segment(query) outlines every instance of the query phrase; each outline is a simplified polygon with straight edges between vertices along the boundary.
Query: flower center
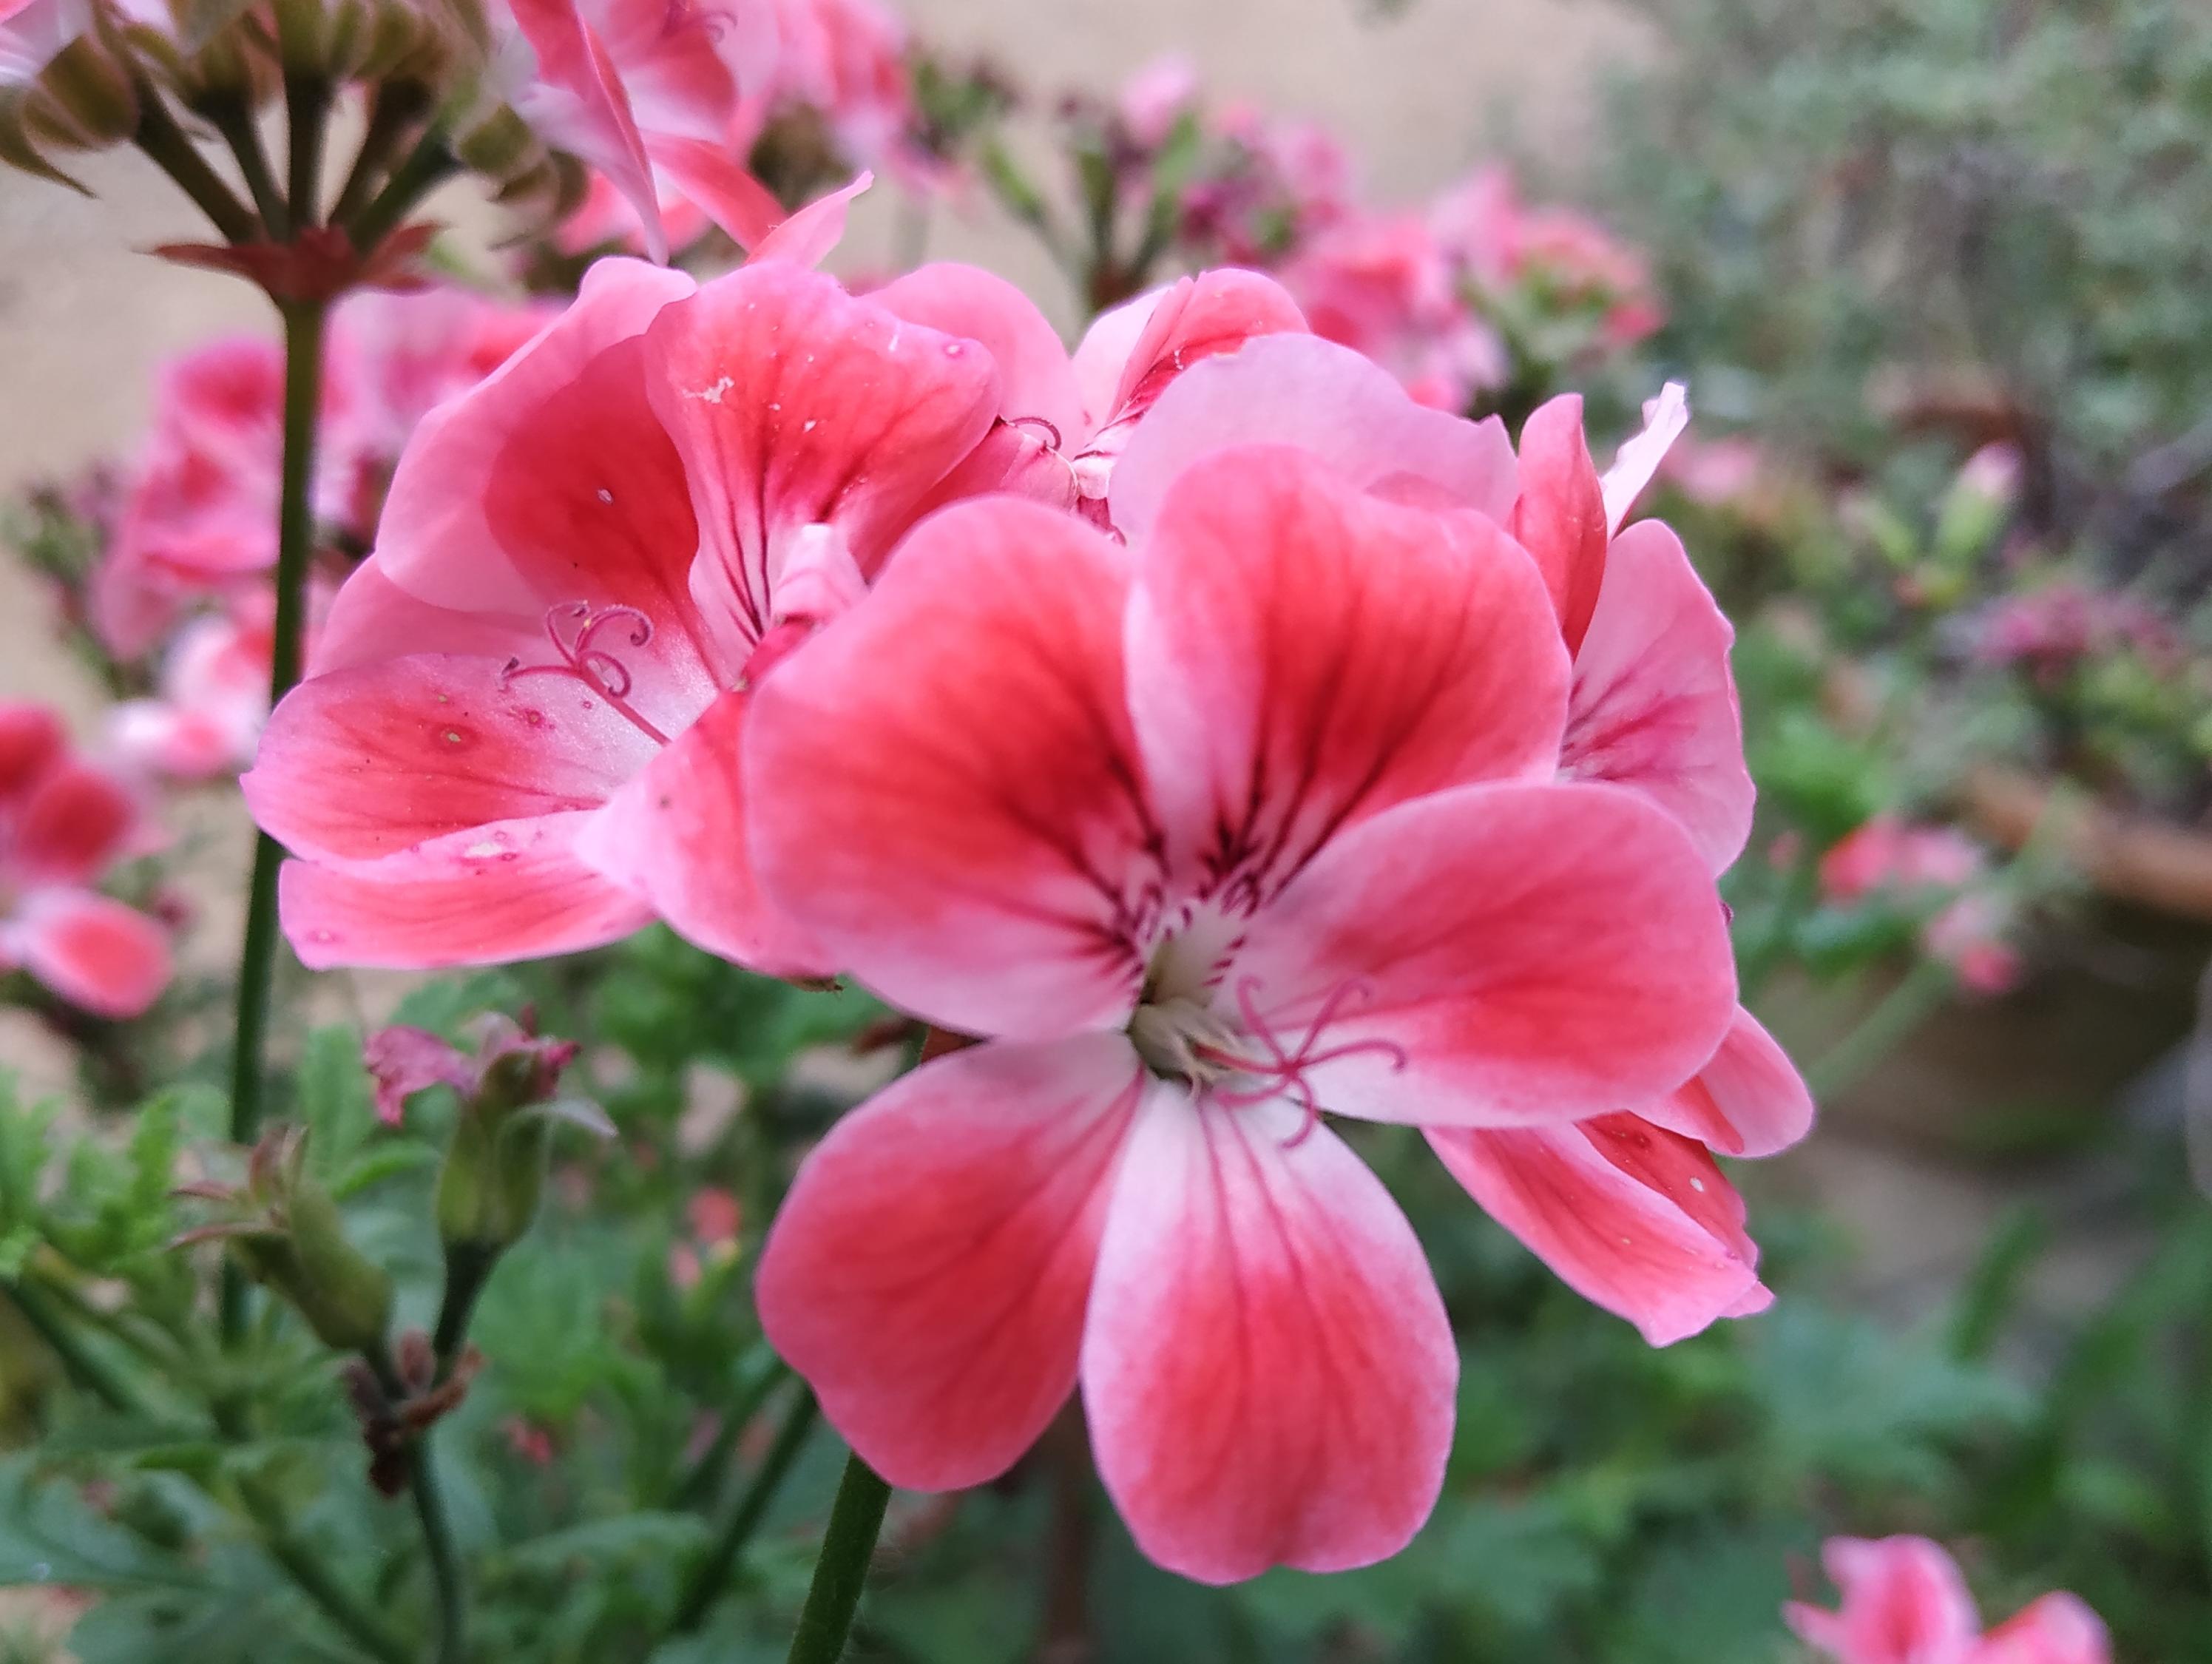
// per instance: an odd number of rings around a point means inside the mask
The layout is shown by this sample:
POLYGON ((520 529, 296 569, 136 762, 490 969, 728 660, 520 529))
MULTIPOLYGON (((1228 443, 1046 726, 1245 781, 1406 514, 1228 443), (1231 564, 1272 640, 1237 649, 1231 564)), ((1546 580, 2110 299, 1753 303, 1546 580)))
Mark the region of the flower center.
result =
POLYGON ((550 675, 576 679, 607 701, 608 705, 659 745, 669 744, 669 738, 628 701, 635 683, 629 668, 615 652, 599 644, 599 636, 612 625, 628 624, 627 646, 643 648, 654 635, 653 622, 641 610, 620 604, 594 610, 587 600, 558 604, 548 610, 544 618, 545 631, 561 663, 526 665, 514 657, 501 670, 502 686, 528 676, 550 675), (563 639, 563 620, 575 622, 573 637, 563 639))

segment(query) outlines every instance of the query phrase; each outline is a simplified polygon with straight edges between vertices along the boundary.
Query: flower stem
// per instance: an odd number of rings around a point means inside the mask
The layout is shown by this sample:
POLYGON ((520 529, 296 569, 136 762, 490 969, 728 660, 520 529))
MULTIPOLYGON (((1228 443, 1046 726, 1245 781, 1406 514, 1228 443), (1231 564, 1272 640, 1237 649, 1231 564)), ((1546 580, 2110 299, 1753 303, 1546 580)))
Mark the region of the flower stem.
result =
POLYGON ((240 244, 257 240, 262 228, 254 214, 205 162, 151 85, 142 82, 137 89, 140 118, 132 142, 198 206, 228 242, 240 244))
POLYGON ((429 1433, 426 1431, 416 1442, 410 1465, 410 1491, 422 1531, 437 1601, 436 1643, 431 1656, 435 1664, 460 1664, 465 1656, 467 1605, 459 1559, 453 1544, 431 1454, 429 1433))
POLYGON ((294 223, 301 229, 319 225, 325 143, 332 96, 331 82, 319 75, 287 75, 285 81, 289 126, 288 146, 289 203, 294 223))
POLYGON ((434 126, 393 170, 380 191, 344 226, 356 251, 364 258, 371 254, 428 192, 460 166, 446 145, 444 132, 434 126))
POLYGON ((689 1579, 672 1624, 672 1634, 688 1635, 700 1628, 726 1581, 731 1570, 756 1531, 816 1423, 819 1406, 812 1393, 803 1386, 779 1427, 775 1440, 750 1482, 744 1489, 689 1579))
MULTIPOLYGON (((321 397, 325 304, 284 304, 285 377, 282 474, 270 687, 271 708, 299 677, 305 619, 306 582, 313 534, 311 493, 321 397)), ((264 1056, 277 935, 276 878, 283 851, 264 833, 257 835, 238 985, 229 1133, 234 1145, 252 1145, 259 1133, 264 1088, 264 1056)), ((246 1319, 246 1287, 241 1275, 226 1265, 222 1309, 223 1335, 233 1344, 242 1334, 246 1319)))
POLYGON ((354 219, 364 208, 380 183, 400 145, 429 111, 432 102, 422 88, 412 82, 395 82, 377 88, 369 119, 351 167, 329 215, 332 224, 344 224, 354 219))
POLYGON ((1816 1100, 1824 1101, 1846 1090, 1951 999, 1958 987, 1956 973, 1945 962, 1930 957, 1922 959, 1856 1026, 1804 1071, 1806 1081, 1816 1100))
POLYGON ((837 1664, 848 1637, 890 1492, 890 1486, 854 1454, 848 1459, 837 1491, 805 1602, 787 1656, 787 1664, 837 1664))
POLYGON ((252 114, 242 96, 211 98, 199 107, 230 148, 270 237, 280 241, 289 236, 291 220, 284 197, 279 187, 252 114))

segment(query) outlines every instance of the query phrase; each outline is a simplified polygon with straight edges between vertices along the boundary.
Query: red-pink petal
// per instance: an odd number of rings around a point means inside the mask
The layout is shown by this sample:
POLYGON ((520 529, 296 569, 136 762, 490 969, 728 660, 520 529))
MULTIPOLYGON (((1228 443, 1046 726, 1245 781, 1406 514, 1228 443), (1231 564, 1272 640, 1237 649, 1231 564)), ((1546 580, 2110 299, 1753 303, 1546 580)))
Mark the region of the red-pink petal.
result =
POLYGON ((927 1064, 841 1121, 806 1160, 774 1224, 759 1269, 757 1301, 768 1339, 818 1394, 829 1419, 875 1469, 898 1486, 932 1491, 981 1484, 1005 1471, 1035 1440, 1072 1390, 1111 1179, 1141 1092, 1142 1068, 1121 1035, 1097 1034, 1039 1045, 984 1044, 927 1064))
POLYGON ((1447 1168, 1480 1205, 1586 1299, 1632 1321, 1652 1345, 1669 1345, 1736 1312, 1759 1288, 1755 1248, 1743 1233, 1744 1204, 1702 1145, 1627 1114, 1617 1114, 1563 1127, 1428 1130, 1429 1141, 1447 1168))
POLYGON ((155 920, 118 902, 88 891, 66 889, 36 891, 24 900, 18 917, 6 926, 7 945, 31 975, 68 1002, 101 1016, 119 1019, 138 1016, 151 1005, 170 979, 171 963, 168 935, 155 920))
POLYGON ((2109 1634, 2096 1613, 2077 1597, 2062 1591, 2044 1595, 1990 1632, 1967 1664, 2111 1664, 2112 1654, 2109 1634))
POLYGON ((420 841, 492 823, 598 807, 652 758, 658 748, 594 690, 562 676, 510 679, 489 659, 427 653, 317 677, 289 693, 269 720, 254 768, 240 779, 249 808, 262 828, 295 852, 348 859, 375 859, 420 841))
POLYGON ((374 553, 349 574, 332 599, 326 619, 312 634, 307 665, 309 677, 423 653, 469 655, 503 665, 510 658, 531 662, 552 657, 543 611, 460 610, 420 599, 386 576, 382 557, 374 553))
POLYGON ((1597 604, 1607 567, 1608 531, 1603 492, 1584 439, 1582 398, 1577 394, 1562 394, 1536 409, 1524 425, 1518 454, 1519 495, 1512 508, 1511 526, 1516 537, 1535 560, 1551 594, 1562 634, 1571 650, 1579 649, 1597 604))
POLYGON ((1321 1572, 1369 1564, 1398 1552, 1425 1521, 1441 1487, 1454 1417, 1458 1357, 1442 1302, 1413 1232, 1378 1179, 1325 1127, 1300 1134, 1301 1115, 1281 1102, 1237 1109, 1197 1106, 1179 1089, 1156 1083, 1147 1097, 1114 1187, 1082 1350, 1082 1392, 1101 1476, 1142 1551, 1162 1566, 1208 1583, 1233 1582, 1279 1564, 1321 1572))
POLYGON ((1740 1007, 1718 1050, 1692 1080, 1669 1096, 1638 1108, 1639 1113, 1659 1125, 1695 1139, 1722 1153, 1750 1158, 1771 1155, 1796 1143, 1809 1132, 1816 1111, 1808 1088, 1785 1053, 1750 1013, 1740 1007))
POLYGON ((1129 944, 1154 868, 1146 853, 1157 842, 1122 692, 1121 622, 1128 582, 1124 552, 1073 519, 1008 497, 955 505, 917 528, 868 599, 771 674, 755 696, 745 760, 756 864, 763 888, 851 971, 899 1006, 951 1029, 1020 1038, 1050 1038, 1118 1020, 1130 1009, 1142 970, 1129 944))
POLYGON ((1979 1633, 1979 1619, 1963 1578, 1948 1554, 1936 1543, 1917 1537, 1897 1536, 1881 1540, 1831 1539, 1823 1548, 1823 1561, 1831 1579, 1842 1592, 1841 1611, 1831 1612, 1794 1602, 1784 1609, 1785 1618, 1802 1640, 1830 1654, 1840 1664, 1951 1664, 1969 1655, 1979 1633))
POLYGON ((67 732, 58 713, 51 706, 30 701, 0 701, 0 805, 19 797, 67 748, 67 732))
POLYGON ((822 976, 838 969, 793 921, 763 898, 753 877, 746 841, 744 797, 740 780, 741 749, 750 695, 734 692, 724 695, 591 817, 577 841, 577 853, 587 864, 641 898, 679 933, 707 950, 766 975, 822 976))
POLYGON ((1502 425, 1494 419, 1478 423, 1417 404, 1392 375, 1348 348, 1313 337, 1284 334, 1254 342, 1232 355, 1195 366, 1165 391, 1134 431, 1111 477, 1109 497, 1115 525, 1134 543, 1150 535, 1167 493, 1188 466, 1214 450, 1254 443, 1289 445, 1310 452, 1354 488, 1393 490, 1416 483, 1438 502, 1466 507, 1504 524, 1514 501, 1515 461, 1502 425))
POLYGON ((0 852, 9 880, 20 885, 75 885, 96 878, 121 854, 139 818, 138 805, 126 787, 110 774, 74 759, 65 759, 36 776, 21 802, 10 836, 0 852))
POLYGON ((1744 761, 1740 713, 1728 658, 1734 633, 1673 532, 1662 523, 1644 520, 1614 538, 1606 560, 1601 592, 1575 658, 1567 728, 1560 753, 1560 772, 1568 778, 1613 781, 1644 793, 1684 824, 1717 874, 1732 864, 1749 836, 1755 790, 1744 761))
POLYGON ((868 300, 913 322, 981 343, 989 353, 1000 375, 1000 416, 1011 421, 1026 418, 1049 423, 1060 447, 1073 448, 1085 434, 1082 394, 1060 336, 1022 290, 1005 280, 971 264, 945 262, 925 265, 869 294, 868 300))
POLYGON ((1256 917, 1229 972, 1233 986, 1251 980, 1258 1005, 1277 1032, 1296 1037, 1335 999, 1322 1048, 1371 1042, 1306 1071, 1323 1107, 1340 1114, 1434 1127, 1563 1123, 1650 1100, 1675 1088, 1714 1053, 1736 1009, 1733 958, 1720 901, 1701 860, 1677 825, 1638 797, 1617 788, 1568 784, 1468 786, 1409 802, 1340 835, 1256 917))
POLYGON ((654 260, 666 260, 668 251, 648 156, 620 73, 599 36, 591 28, 574 0, 507 0, 535 57, 537 77, 548 91, 526 94, 525 110, 547 127, 560 144, 607 174, 637 212, 654 260))
POLYGON ((576 858, 573 842, 586 816, 563 814, 477 827, 374 860, 321 864, 296 859, 283 865, 279 879, 280 920, 301 962, 312 969, 352 966, 422 969, 502 963, 596 947, 633 932, 651 920, 649 909, 576 858))
POLYGON ((1117 424, 1135 422, 1151 410, 1170 386, 1188 368, 1205 360, 1233 353, 1256 338, 1280 334, 1304 335, 1307 323, 1295 300, 1274 280, 1255 272, 1230 268, 1205 272, 1180 281, 1163 291, 1146 313, 1145 326, 1133 343, 1109 408, 1096 412, 1099 431, 1117 424))
POLYGON ((997 373, 985 351, 847 295, 832 278, 782 261, 765 261, 717 279, 661 313, 649 331, 654 406, 684 460, 701 538, 690 591, 723 638, 757 641, 770 621, 774 588, 792 536, 811 523, 834 523, 865 573, 872 576, 931 489, 989 430, 998 403, 997 373))
POLYGON ((645 151, 687 199, 701 209, 743 249, 760 248, 787 216, 780 200, 740 161, 726 141, 658 133, 645 136, 645 151))
POLYGON ((873 173, 863 170, 846 185, 812 200, 788 216, 750 251, 753 263, 775 258, 808 268, 818 265, 837 246, 845 233, 851 202, 873 185, 873 173))
POLYGON ((1398 507, 1360 492, 1297 450, 1267 446, 1216 452, 1185 472, 1169 497, 1153 538, 1140 549, 1127 629, 1131 708, 1176 869, 1187 877, 1237 871, 1264 889, 1288 878, 1327 841, 1358 821, 1422 793, 1485 779, 1549 776, 1556 764, 1566 665, 1541 590, 1526 558, 1489 520, 1398 507))

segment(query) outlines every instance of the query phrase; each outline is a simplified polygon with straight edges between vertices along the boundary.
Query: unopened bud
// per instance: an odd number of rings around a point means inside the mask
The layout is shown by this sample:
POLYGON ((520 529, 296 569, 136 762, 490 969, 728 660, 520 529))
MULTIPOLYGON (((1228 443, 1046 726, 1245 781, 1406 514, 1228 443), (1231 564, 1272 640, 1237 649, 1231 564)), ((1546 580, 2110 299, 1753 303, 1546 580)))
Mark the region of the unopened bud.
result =
POLYGON ((133 134, 138 121, 138 102, 131 72, 101 41, 89 36, 75 40, 55 57, 40 77, 37 106, 41 117, 52 120, 71 149, 94 149, 123 142, 133 134))
POLYGON ((501 105, 457 137, 454 151, 467 167, 502 186, 526 175, 545 160, 546 149, 532 128, 509 106, 501 105))

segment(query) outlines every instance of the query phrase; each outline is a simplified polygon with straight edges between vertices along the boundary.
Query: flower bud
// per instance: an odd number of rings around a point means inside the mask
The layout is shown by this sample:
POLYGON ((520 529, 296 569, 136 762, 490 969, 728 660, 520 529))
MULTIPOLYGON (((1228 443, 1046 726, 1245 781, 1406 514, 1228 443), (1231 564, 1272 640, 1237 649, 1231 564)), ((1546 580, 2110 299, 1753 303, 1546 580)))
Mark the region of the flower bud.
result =
POLYGON ((39 78, 39 107, 71 148, 93 149, 129 139, 138 123, 138 102, 130 70, 103 42, 88 36, 72 42, 55 57, 39 78))

